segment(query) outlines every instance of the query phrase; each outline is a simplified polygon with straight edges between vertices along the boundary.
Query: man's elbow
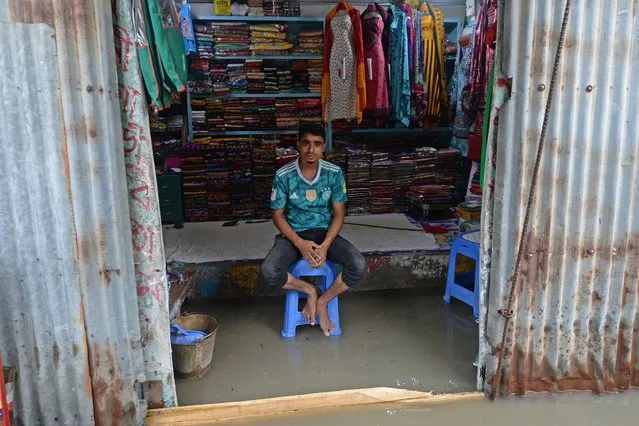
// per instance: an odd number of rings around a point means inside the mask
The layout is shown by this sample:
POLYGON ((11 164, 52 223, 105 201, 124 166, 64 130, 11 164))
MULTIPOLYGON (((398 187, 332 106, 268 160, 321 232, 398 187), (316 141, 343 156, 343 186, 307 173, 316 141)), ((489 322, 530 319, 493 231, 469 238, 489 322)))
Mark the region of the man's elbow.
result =
POLYGON ((284 217, 283 212, 283 210, 274 210, 272 214, 272 219, 275 224, 276 224, 284 217))

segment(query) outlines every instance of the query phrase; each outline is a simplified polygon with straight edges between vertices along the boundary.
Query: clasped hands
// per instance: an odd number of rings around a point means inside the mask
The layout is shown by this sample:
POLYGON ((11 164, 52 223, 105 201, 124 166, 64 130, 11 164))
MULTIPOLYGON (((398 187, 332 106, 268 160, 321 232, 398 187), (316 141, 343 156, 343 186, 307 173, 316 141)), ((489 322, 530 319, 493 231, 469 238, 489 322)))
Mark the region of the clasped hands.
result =
POLYGON ((327 248, 321 245, 316 244, 312 241, 307 240, 303 240, 299 243, 298 248, 303 256, 312 268, 319 268, 325 263, 327 254, 327 248))

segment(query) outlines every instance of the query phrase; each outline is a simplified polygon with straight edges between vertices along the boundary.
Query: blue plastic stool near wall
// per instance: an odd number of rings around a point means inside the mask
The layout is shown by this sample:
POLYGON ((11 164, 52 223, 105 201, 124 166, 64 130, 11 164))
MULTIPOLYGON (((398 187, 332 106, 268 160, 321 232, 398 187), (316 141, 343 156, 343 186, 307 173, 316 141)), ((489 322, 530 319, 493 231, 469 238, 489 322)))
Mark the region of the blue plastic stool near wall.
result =
POLYGON ((443 299, 445 303, 449 304, 451 296, 467 304, 473 308, 473 313, 475 318, 479 318, 479 284, 480 256, 479 231, 458 236, 455 240, 451 249, 446 288, 445 294, 443 299), (472 259, 475 261, 473 291, 469 290, 458 281, 464 276, 456 276, 455 272, 456 266, 456 259, 458 255, 463 255, 472 259))
MULTIPOLYGON (((296 327, 310 324, 303 316, 302 312, 298 311, 299 299, 308 297, 305 293, 294 291, 287 291, 285 304, 284 323, 281 334, 283 338, 288 339, 294 338, 296 334, 296 327)), ((322 293, 325 293, 327 289, 331 287, 335 280, 335 267, 327 260, 321 268, 312 268, 305 259, 302 259, 289 268, 289 272, 295 277, 299 279, 302 277, 323 277, 322 282, 318 285, 322 293)), ((336 297, 329 302, 327 306, 329 317, 334 326, 334 331, 330 336, 337 336, 341 335, 341 330, 339 320, 338 298, 336 297)), ((316 324, 319 324, 319 315, 316 320, 316 324)))

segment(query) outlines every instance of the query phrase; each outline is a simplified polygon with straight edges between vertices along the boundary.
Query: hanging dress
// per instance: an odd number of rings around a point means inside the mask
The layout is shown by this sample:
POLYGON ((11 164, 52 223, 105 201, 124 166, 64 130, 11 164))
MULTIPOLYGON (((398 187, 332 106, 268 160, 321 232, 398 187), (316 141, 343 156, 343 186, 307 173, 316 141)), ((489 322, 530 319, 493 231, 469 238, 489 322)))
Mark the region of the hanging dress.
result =
POLYGON ((388 9, 389 19, 388 46, 390 70, 390 95, 392 110, 392 118, 407 127, 410 125, 410 101, 411 93, 410 80, 409 59, 408 55, 409 45, 406 23, 407 16, 402 10, 391 4, 388 9))
POLYGON ((429 2, 424 2, 420 7, 422 14, 422 36, 424 47, 424 68, 426 88, 427 106, 425 117, 424 128, 429 129, 439 126, 442 120, 447 121, 449 116, 448 109, 448 97, 445 70, 445 44, 446 40, 443 15, 440 9, 433 6, 429 2))
POLYGON ((413 82, 414 72, 413 73, 414 65, 415 34, 414 17, 414 11, 411 5, 407 3, 403 3, 401 8, 406 15, 406 25, 408 41, 408 48, 409 76, 411 84, 412 86, 413 82))
POLYGON ((366 75, 366 92, 367 104, 364 110, 364 117, 371 118, 387 118, 390 113, 388 94, 387 71, 387 66, 382 43, 382 34, 384 30, 384 23, 386 19, 386 12, 376 3, 370 3, 362 15, 362 30, 364 50, 364 55, 366 75))
POLYGON ((455 77, 457 80, 457 95, 458 97, 453 125, 453 134, 451 142, 451 147, 459 149, 462 156, 467 157, 469 148, 469 135, 474 116, 469 108, 470 92, 470 84, 472 52, 472 34, 474 33, 475 21, 474 17, 470 17, 462 35, 459 39, 459 46, 458 61, 455 72, 455 77))
POLYGON ((411 91, 412 91, 411 106, 411 126, 422 128, 424 123, 427 106, 428 106, 425 88, 424 51, 424 41, 422 37, 422 12, 418 10, 414 12, 414 26, 416 35, 413 50, 412 84, 411 91))
POLYGON ((480 161, 482 148, 482 135, 484 123, 484 110, 486 106, 486 95, 488 88, 488 83, 495 52, 497 20, 497 0, 486 0, 482 5, 477 17, 471 64, 470 103, 474 113, 476 114, 474 127, 469 139, 468 158, 474 161, 480 161))
POLYGON ((343 1, 333 8, 326 16, 325 30, 324 60, 322 86, 322 97, 323 117, 325 122, 344 119, 349 121, 355 119, 360 123, 366 103, 366 88, 362 37, 361 20, 358 10, 352 7, 343 1))

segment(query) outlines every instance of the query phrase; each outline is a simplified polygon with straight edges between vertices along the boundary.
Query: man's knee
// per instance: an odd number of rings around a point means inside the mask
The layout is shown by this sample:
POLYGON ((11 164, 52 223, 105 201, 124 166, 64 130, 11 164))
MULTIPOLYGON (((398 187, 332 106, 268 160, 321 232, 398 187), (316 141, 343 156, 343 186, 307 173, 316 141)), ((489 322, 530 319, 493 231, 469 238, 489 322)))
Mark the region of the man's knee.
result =
POLYGON ((356 255, 354 258, 354 274, 357 275, 358 281, 359 281, 364 278, 365 275, 367 271, 367 263, 365 257, 359 252, 358 251, 356 255))
POLYGON ((275 286, 282 286, 285 284, 286 276, 286 271, 282 267, 272 260, 268 258, 261 263, 260 269, 261 275, 263 279, 268 285, 275 286))
POLYGON ((344 265, 344 269, 343 278, 344 282, 350 287, 354 285, 363 279, 367 271, 367 263, 365 258, 358 250, 354 250, 349 259, 348 264, 344 265))

